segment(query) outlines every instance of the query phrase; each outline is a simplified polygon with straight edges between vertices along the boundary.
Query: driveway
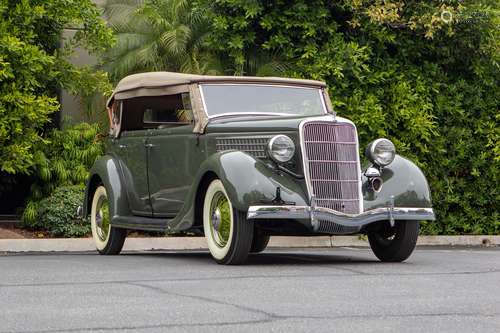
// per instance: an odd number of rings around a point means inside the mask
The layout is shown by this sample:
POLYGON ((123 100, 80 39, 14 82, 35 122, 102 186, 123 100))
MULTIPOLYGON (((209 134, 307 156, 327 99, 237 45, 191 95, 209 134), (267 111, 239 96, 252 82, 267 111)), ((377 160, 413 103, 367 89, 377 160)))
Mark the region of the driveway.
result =
POLYGON ((247 265, 230 267, 214 264, 206 252, 153 252, 131 253, 113 257, 98 256, 92 253, 72 254, 18 254, 0 256, 0 332, 166 332, 233 332, 237 331, 318 332, 500 332, 500 248, 419 248, 405 264, 379 263, 368 249, 335 248, 310 250, 272 250, 251 257, 247 265))

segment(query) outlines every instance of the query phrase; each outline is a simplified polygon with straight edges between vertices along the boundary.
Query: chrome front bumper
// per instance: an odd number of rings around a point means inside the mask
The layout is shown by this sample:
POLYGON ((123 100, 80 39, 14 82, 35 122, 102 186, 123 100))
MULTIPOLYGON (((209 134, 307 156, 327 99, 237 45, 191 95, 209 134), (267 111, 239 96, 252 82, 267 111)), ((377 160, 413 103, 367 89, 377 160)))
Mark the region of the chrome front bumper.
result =
POLYGON ((347 214, 321 207, 282 205, 284 206, 250 206, 247 215, 247 219, 285 219, 310 220, 312 227, 316 230, 318 225, 318 221, 334 223, 346 227, 356 227, 360 228, 365 225, 378 221, 390 221, 392 225, 395 220, 435 220, 435 216, 432 208, 385 207, 369 210, 359 214, 347 214))

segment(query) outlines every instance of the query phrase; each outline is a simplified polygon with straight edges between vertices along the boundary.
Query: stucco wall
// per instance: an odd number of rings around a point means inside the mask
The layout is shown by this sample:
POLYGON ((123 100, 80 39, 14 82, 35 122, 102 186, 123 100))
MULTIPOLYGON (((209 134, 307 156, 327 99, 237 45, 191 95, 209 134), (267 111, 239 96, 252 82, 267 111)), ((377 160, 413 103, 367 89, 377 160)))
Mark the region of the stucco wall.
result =
MULTIPOLYGON (((62 126, 66 123, 76 123, 84 120, 88 120, 85 116, 85 108, 79 98, 68 93, 67 91, 63 90, 60 97, 61 109, 61 116, 62 126)), ((77 48, 70 62, 78 66, 93 65, 96 63, 96 59, 83 49, 77 48)), ((63 39, 62 44, 66 42, 74 35, 78 28, 79 27, 66 27, 63 31, 62 37, 63 39)), ((101 7, 107 0, 94 0, 93 2, 101 7)))

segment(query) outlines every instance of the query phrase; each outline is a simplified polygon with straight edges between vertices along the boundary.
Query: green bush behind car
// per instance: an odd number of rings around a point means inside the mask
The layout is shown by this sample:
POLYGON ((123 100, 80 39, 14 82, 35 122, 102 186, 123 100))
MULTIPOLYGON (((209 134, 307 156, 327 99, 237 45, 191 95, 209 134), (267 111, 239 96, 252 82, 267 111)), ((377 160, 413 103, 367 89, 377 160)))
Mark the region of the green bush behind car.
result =
POLYGON ((88 171, 96 159, 103 155, 103 144, 99 124, 80 123, 62 130, 53 130, 45 142, 39 144, 35 158, 35 162, 33 174, 33 183, 31 187, 31 193, 22 216, 23 225, 30 230, 48 231, 52 236, 73 237, 79 237, 88 234, 90 230, 90 224, 86 225, 76 219, 76 208, 83 203, 83 194, 84 185, 88 176, 88 171))
POLYGON ((77 216, 77 209, 81 204, 84 193, 84 187, 81 185, 71 185, 69 186, 62 186, 55 189, 50 195, 39 202, 37 206, 37 218, 33 220, 24 220, 25 226, 31 229, 47 231, 51 236, 58 237, 80 237, 87 236, 90 232, 90 224, 84 221, 77 216))

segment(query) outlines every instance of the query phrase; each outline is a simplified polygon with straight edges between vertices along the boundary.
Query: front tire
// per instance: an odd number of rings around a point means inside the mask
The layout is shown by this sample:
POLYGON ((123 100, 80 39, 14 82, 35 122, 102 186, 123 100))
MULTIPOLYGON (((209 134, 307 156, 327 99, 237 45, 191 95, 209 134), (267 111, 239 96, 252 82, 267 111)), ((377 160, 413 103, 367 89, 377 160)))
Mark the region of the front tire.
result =
POLYGON ((206 191, 203 208, 203 219, 204 231, 210 253, 217 263, 234 265, 244 263, 248 256, 252 244, 253 234, 253 223, 246 220, 246 214, 235 209, 231 203, 222 182, 218 179, 216 179, 211 182, 206 191))
POLYGON ((104 186, 99 186, 94 193, 91 209, 91 224, 92 236, 98 252, 103 255, 115 255, 121 252, 127 233, 126 229, 123 229, 112 227, 110 223, 111 219, 109 207, 109 203, 106 190, 104 186))
POLYGON ((374 231, 368 233, 368 238, 371 248, 376 256, 383 262, 401 262, 407 259, 412 253, 416 245, 419 233, 419 221, 396 221, 395 227, 391 227, 387 222, 381 229, 374 231))
POLYGON ((263 252, 266 248, 269 242, 270 238, 270 236, 266 234, 259 230, 254 230, 253 240, 251 246, 250 253, 258 253, 263 252))

